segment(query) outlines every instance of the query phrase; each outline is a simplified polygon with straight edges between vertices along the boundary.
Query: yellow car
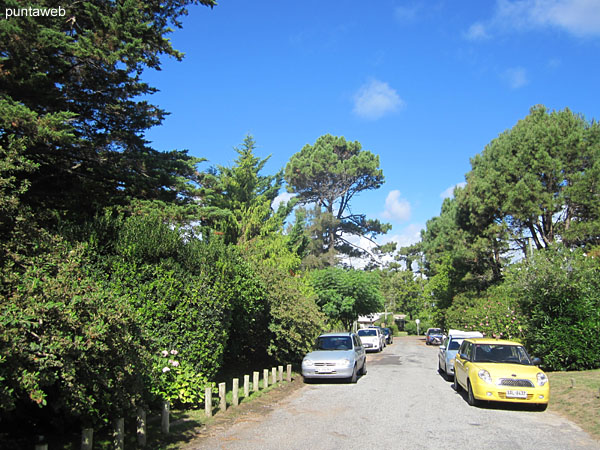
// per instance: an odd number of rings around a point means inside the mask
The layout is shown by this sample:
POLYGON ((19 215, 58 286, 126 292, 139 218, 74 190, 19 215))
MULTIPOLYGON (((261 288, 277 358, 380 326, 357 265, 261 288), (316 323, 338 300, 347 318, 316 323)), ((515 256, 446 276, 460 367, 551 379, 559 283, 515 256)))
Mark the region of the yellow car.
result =
POLYGON ((521 344, 512 341, 481 338, 464 339, 459 349, 454 362, 454 388, 458 393, 462 388, 467 391, 469 405, 476 406, 482 401, 517 402, 537 405, 540 410, 545 410, 549 401, 549 380, 545 373, 536 366, 542 362, 538 358, 532 359, 521 344))

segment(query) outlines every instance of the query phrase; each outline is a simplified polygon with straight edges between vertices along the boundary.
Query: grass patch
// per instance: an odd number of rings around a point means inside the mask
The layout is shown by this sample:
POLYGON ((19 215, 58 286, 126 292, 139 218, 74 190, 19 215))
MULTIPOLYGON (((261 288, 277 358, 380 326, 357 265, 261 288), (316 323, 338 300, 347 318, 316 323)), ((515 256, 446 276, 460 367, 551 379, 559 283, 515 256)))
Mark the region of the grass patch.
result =
POLYGON ((550 396, 549 410, 569 419, 577 424, 596 439, 600 439, 600 404, 600 370, 573 372, 552 372, 548 373, 551 391, 550 396))

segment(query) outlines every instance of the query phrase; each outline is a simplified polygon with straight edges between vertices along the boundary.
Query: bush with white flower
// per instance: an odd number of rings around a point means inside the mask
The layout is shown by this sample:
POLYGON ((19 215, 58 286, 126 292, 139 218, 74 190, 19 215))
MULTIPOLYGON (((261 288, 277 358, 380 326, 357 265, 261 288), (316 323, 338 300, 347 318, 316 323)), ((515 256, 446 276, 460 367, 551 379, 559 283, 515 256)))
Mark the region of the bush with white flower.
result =
POLYGON ((153 394, 165 400, 170 401, 171 405, 177 407, 192 407, 199 406, 204 400, 205 387, 209 386, 213 387, 213 383, 209 383, 205 376, 195 371, 192 366, 181 359, 177 350, 164 350, 157 356, 154 366, 156 375, 156 383, 152 390, 153 394))

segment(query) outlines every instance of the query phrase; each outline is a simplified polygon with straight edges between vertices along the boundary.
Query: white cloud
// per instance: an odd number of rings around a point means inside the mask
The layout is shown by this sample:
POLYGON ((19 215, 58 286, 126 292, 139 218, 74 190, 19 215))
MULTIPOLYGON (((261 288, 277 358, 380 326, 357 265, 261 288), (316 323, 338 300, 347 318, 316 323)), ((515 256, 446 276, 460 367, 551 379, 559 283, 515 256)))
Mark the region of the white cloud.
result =
POLYGON ((465 37, 471 39, 477 36, 478 32, 493 29, 501 32, 507 30, 529 30, 543 28, 558 28, 577 36, 584 37, 600 36, 600 2, 596 0, 497 0, 495 14, 486 23, 485 27, 479 22, 471 26, 465 37))
POLYGON ((373 79, 361 86, 354 96, 354 105, 353 112, 360 117, 373 120, 378 119, 387 114, 396 111, 404 106, 404 102, 399 96, 396 91, 386 83, 375 79, 373 79))
POLYGON ((286 203, 297 194, 285 192, 280 194, 273 200, 271 207, 276 211, 277 210, 281 203, 286 203))
POLYGON ((385 202, 385 209, 381 216, 387 219, 401 221, 406 221, 410 219, 411 213, 411 206, 409 202, 401 197, 401 194, 399 190, 392 190, 387 196, 385 202))
POLYGON ((420 224, 410 224, 403 228, 400 232, 393 235, 387 235, 382 238, 380 243, 397 242, 397 248, 409 246, 415 244, 421 240, 421 230, 424 229, 424 226, 420 224))
POLYGON ((469 40, 474 40, 472 41, 488 39, 490 36, 487 31, 486 27, 483 23, 477 22, 470 26, 466 33, 465 32, 465 37, 469 40))
POLYGON ((466 186, 466 182, 461 182, 456 184, 449 187, 440 194, 440 198, 444 199, 447 198, 452 198, 454 195, 454 189, 457 187, 463 188, 466 186))
POLYGON ((502 77, 508 84, 512 89, 517 89, 523 87, 529 83, 527 76, 527 72, 524 68, 520 67, 516 67, 514 68, 510 68, 504 71, 502 77))

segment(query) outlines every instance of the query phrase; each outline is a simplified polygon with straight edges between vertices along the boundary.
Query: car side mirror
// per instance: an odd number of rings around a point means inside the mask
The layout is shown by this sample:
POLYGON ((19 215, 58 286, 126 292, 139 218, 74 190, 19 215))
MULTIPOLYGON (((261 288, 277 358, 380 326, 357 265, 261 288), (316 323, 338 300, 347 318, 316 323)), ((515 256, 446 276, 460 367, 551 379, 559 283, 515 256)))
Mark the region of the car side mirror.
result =
POLYGON ((536 357, 532 359, 532 364, 538 366, 542 364, 542 362, 540 358, 538 357, 536 357))

